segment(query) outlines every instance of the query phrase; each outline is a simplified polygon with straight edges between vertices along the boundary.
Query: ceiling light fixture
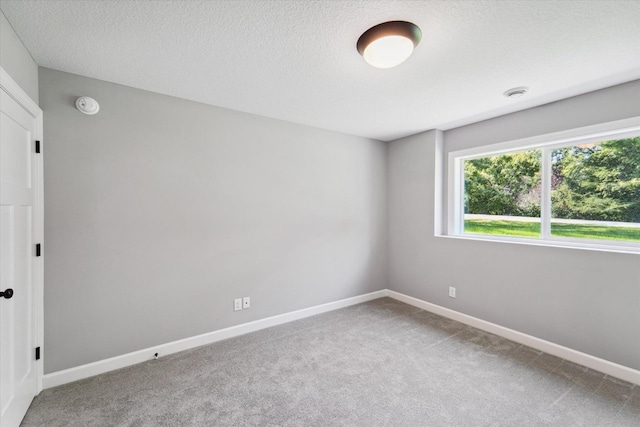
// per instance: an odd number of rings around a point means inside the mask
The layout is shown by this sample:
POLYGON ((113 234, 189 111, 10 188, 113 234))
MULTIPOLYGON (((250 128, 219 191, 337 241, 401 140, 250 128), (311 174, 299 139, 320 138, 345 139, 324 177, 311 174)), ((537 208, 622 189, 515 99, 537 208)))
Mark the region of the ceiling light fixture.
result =
POLYGON ((361 35, 357 43, 357 50, 364 58, 367 63, 377 68, 391 68, 396 66, 408 59, 414 49, 419 43, 422 37, 422 33, 419 27, 412 23, 404 21, 390 21, 374 26, 361 35))
POLYGON ((508 98, 518 98, 524 95, 528 92, 529 88, 524 86, 522 87, 518 87, 510 89, 504 92, 503 95, 508 98))

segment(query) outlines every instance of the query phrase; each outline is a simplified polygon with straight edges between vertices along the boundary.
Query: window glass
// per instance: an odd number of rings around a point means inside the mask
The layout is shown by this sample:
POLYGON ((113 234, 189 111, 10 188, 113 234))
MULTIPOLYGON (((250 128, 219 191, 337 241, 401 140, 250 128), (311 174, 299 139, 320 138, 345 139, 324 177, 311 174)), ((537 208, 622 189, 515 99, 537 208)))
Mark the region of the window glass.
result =
POLYGON ((640 137, 636 137, 586 144, 580 144, 551 150, 551 216, 550 233, 552 237, 560 237, 636 241, 640 241, 640 137))
POLYGON ((521 152, 489 156, 464 161, 464 233, 472 233, 527 237, 539 237, 541 228, 540 221, 541 177, 541 149, 521 152))

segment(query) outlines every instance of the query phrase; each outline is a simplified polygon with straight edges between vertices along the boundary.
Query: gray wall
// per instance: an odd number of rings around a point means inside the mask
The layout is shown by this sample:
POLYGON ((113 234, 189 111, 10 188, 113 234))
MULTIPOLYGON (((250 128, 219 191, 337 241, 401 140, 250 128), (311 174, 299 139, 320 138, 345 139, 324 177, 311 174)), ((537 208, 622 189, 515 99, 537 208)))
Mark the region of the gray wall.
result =
POLYGON ((40 98, 45 120, 45 374, 55 371, 238 324, 386 288, 386 145, 380 142, 213 107, 57 71, 40 68, 40 98), (97 98, 101 107, 99 115, 86 117, 74 108, 74 99, 82 94, 97 98), (233 298, 251 296, 252 309, 233 312, 233 298))
MULTIPOLYGON (((434 210, 436 132, 428 132, 389 143, 388 151, 389 250, 389 287, 396 291, 630 367, 640 370, 640 260, 639 255, 436 237, 433 224, 434 210), (457 299, 448 298, 448 286, 457 287, 457 299)), ((640 81, 618 86, 444 132, 444 152, 485 144, 536 135, 640 115, 640 81)))
MULTIPOLYGON (((387 144, 213 107, 47 69, 40 69, 41 106, 45 112, 45 372, 48 373, 182 338, 387 287, 397 291, 640 370, 640 340, 636 339, 640 316, 640 264, 636 255, 433 237, 437 131, 431 131, 387 144), (93 95, 102 105, 98 116, 83 116, 72 106, 76 96, 93 95), (253 308, 233 313, 232 299, 251 295, 253 308), (447 286, 457 286, 458 299, 447 298, 447 286)), ((634 82, 445 132, 444 152, 640 115, 640 82, 634 82)))
POLYGON ((31 97, 34 102, 38 103, 39 98, 38 89, 38 67, 2 12, 0 10, 0 64, 18 85, 31 97))

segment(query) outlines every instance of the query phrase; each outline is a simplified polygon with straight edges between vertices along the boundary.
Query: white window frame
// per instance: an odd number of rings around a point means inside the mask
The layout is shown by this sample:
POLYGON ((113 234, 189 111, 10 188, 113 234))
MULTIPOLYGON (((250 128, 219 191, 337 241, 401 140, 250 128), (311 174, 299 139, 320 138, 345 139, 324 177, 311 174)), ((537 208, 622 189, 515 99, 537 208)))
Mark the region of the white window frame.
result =
POLYGON ((559 237, 550 235, 551 221, 551 174, 550 151, 554 149, 581 144, 640 136, 640 116, 632 118, 537 136, 450 152, 448 156, 447 205, 447 236, 478 240, 488 240, 551 246, 558 246, 623 252, 640 253, 640 243, 635 242, 559 237), (504 154, 510 154, 537 149, 542 150, 541 169, 541 236, 536 238, 464 233, 464 161, 504 154))

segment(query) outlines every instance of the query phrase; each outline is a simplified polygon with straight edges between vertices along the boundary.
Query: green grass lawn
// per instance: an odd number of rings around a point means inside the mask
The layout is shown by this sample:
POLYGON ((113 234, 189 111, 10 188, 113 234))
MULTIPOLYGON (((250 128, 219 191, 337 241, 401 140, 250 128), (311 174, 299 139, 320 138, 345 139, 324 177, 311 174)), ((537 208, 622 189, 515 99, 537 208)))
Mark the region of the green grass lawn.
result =
MULTIPOLYGON (((597 239, 631 241, 640 242, 640 228, 617 227, 575 224, 552 224, 552 228, 551 232, 552 236, 563 237, 597 239)), ((482 220, 475 219, 471 220, 465 220, 465 233, 500 235, 523 237, 540 237, 540 224, 533 222, 507 221, 501 220, 482 220)))

